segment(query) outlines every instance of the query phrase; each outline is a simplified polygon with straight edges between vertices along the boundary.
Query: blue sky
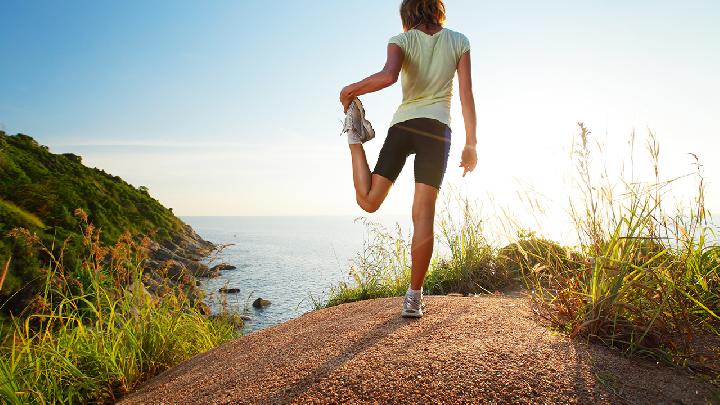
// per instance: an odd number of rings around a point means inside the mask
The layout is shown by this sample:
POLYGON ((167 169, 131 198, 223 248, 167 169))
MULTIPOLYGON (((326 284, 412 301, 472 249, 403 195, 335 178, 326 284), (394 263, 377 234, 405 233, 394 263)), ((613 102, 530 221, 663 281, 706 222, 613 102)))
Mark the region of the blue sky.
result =
MULTIPOLYGON (((383 66, 387 39, 401 30, 396 1, 176 1, 34 1, 4 0, 0 5, 0 123, 8 133, 26 132, 58 152, 73 151, 82 154, 87 165, 100 167, 137 185, 146 185, 162 202, 182 215, 233 215, 360 214, 354 203, 348 151, 339 135, 342 116, 337 100, 340 87, 369 75, 383 66)), ((479 126, 479 170, 463 180, 453 164, 446 177, 447 183, 488 204, 518 208, 517 190, 535 190, 554 204, 566 200, 571 166, 568 156, 577 121, 585 121, 605 146, 608 165, 618 166, 633 127, 641 140, 649 127, 657 133, 662 149, 663 173, 668 177, 692 170, 687 152, 697 152, 705 164, 710 207, 720 207, 718 189, 720 139, 715 121, 720 105, 720 3, 713 1, 493 1, 447 0, 448 28, 464 32, 471 40, 479 126)), ((366 148, 372 167, 391 116, 401 98, 399 85, 362 99, 380 137, 366 148)), ((412 189, 412 166, 409 162, 381 212, 389 214, 408 213, 412 189)), ((455 99, 451 163, 458 160, 464 136, 459 104, 455 99)))

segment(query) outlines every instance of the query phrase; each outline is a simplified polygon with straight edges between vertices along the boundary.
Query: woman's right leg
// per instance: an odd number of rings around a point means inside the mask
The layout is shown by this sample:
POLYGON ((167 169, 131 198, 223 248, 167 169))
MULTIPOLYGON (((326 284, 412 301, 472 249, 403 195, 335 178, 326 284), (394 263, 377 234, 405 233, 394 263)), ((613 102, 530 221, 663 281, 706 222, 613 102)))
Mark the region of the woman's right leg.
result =
POLYGON ((371 173, 369 167, 364 149, 362 144, 349 144, 352 160, 353 180, 356 193, 356 200, 359 206, 367 212, 371 213, 376 211, 387 196, 392 185, 392 181, 380 175, 371 173))
POLYGON ((411 282, 410 289, 419 291, 422 287, 432 257, 434 241, 434 228, 435 206, 438 194, 438 189, 432 186, 420 183, 416 183, 415 188, 415 192, 412 210, 413 230, 411 250, 411 282))

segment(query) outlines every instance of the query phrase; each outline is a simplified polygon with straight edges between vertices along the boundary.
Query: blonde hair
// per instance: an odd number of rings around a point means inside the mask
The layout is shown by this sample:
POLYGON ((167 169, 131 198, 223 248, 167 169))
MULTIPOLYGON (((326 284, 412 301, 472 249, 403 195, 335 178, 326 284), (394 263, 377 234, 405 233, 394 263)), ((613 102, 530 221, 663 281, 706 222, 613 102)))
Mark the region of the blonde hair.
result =
POLYGON ((403 0, 400 6, 400 14, 404 30, 407 31, 421 24, 430 24, 443 26, 446 20, 444 0, 403 0))

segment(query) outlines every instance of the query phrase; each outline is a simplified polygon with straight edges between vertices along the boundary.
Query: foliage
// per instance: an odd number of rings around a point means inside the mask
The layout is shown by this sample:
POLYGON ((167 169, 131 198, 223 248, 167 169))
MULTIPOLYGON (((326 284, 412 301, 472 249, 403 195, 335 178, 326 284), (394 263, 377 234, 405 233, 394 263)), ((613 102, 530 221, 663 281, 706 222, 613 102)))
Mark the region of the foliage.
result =
POLYGON ((467 198, 456 198, 456 208, 451 210, 449 202, 438 222, 440 245, 440 249, 449 252, 447 255, 436 257, 426 278, 424 289, 430 294, 444 294, 451 293, 470 294, 478 292, 492 292, 505 289, 512 286, 515 282, 518 275, 515 264, 504 259, 505 256, 492 247, 485 238, 481 220, 467 198), (459 213, 459 218, 454 217, 451 213, 459 213))
POLYGON ((42 291, 34 298, 26 316, 14 319, 11 335, 0 350, 0 402, 65 403, 79 403, 113 401, 146 379, 194 355, 210 349, 235 336, 235 326, 223 318, 211 319, 204 317, 185 292, 195 285, 168 284, 161 295, 151 295, 144 287, 147 277, 142 268, 147 253, 145 245, 136 243, 129 233, 124 233, 112 246, 104 246, 97 230, 86 222, 88 218, 79 211, 85 225, 82 240, 82 259, 70 273, 63 260, 63 246, 55 256, 53 247, 45 246, 39 238, 28 230, 18 229, 12 234, 22 237, 50 257, 49 265, 43 268, 44 282, 42 291))
MULTIPOLYGON (((589 339, 624 350, 629 354, 641 353, 720 376, 720 255, 720 247, 704 206, 704 180, 697 161, 697 194, 690 204, 677 209, 670 208, 666 193, 673 181, 660 181, 658 160, 659 145, 651 132, 647 144, 655 180, 647 182, 621 180, 623 190, 619 193, 605 170, 598 174, 592 161, 594 152, 589 131, 580 123, 580 136, 573 155, 577 169, 578 192, 569 197, 572 204, 571 216, 578 233, 579 246, 566 247, 525 230, 518 229, 515 241, 500 249, 493 249, 483 236, 482 223, 467 200, 460 200, 460 209, 447 209, 440 217, 439 224, 441 248, 431 264, 424 286, 426 294, 481 293, 511 287, 517 278, 527 287, 536 305, 537 312, 554 326, 573 337, 589 339), (460 214, 459 222, 453 222, 451 213, 460 214)), ((352 283, 342 283, 331 291, 326 307, 360 299, 402 295, 409 284, 409 248, 402 238, 389 236, 381 227, 370 227, 370 241, 351 269, 352 283)))
MULTIPOLYGON (((395 233, 391 233, 383 226, 377 223, 371 222, 364 218, 360 218, 367 230, 368 237, 364 243, 361 252, 357 254, 350 267, 349 274, 353 284, 342 282, 332 289, 328 301, 324 306, 331 306, 347 302, 376 298, 394 296, 403 294, 409 281, 410 271, 410 243, 403 238, 401 227, 397 226, 395 233)), ((316 307, 323 306, 321 302, 315 302, 316 307)))
MULTIPOLYGON (((459 201, 461 207, 459 217, 452 215, 449 209, 444 212, 437 224, 441 234, 439 250, 450 252, 445 256, 435 256, 428 271, 423 288, 425 294, 471 293, 501 290, 513 285, 518 277, 517 268, 514 262, 507 261, 490 246, 483 235, 481 222, 466 199, 459 201)), ((350 270, 351 281, 340 283, 331 290, 329 298, 325 303, 315 301, 315 307, 330 306, 359 300, 403 295, 408 287, 411 272, 410 243, 403 236, 401 228, 397 226, 395 232, 391 234, 385 227, 362 218, 369 234, 362 250, 353 261, 350 270)))
POLYGON ((28 299, 40 286, 42 279, 40 268, 50 259, 29 249, 7 235, 12 228, 22 227, 35 232, 43 243, 50 246, 54 240, 64 240, 71 236, 64 253, 66 263, 70 269, 76 268, 72 263, 81 259, 76 250, 80 247, 80 226, 72 211, 79 207, 86 212, 94 225, 102 230, 102 239, 106 243, 116 240, 127 230, 134 235, 150 235, 159 243, 183 232, 185 225, 166 208, 148 194, 146 188, 137 189, 116 176, 82 165, 79 156, 68 154, 51 154, 47 147, 39 145, 33 138, 22 134, 10 136, 0 131, 0 262, 5 262, 9 257, 13 257, 12 266, 0 301, 10 300, 3 310, 17 312, 24 307, 28 299))
MULTIPOLYGON (((581 242, 578 254, 571 258, 556 252, 546 252, 544 256, 523 248, 523 253, 532 259, 523 264, 524 277, 544 315, 556 326, 574 336, 582 336, 624 349, 631 353, 640 352, 687 364, 695 348, 694 337, 708 335, 720 336, 720 245, 710 237, 714 231, 708 223, 703 201, 704 189, 702 174, 698 171, 698 195, 690 206, 675 210, 667 208, 664 191, 671 182, 659 181, 658 159, 659 148, 653 134, 649 135, 648 148, 656 179, 649 183, 625 182, 623 193, 613 193, 611 184, 601 182, 590 171, 592 154, 589 131, 580 123, 580 137, 575 154, 578 170, 578 182, 583 200, 573 207, 573 217, 581 242)), ((714 368, 720 373, 717 363, 697 366, 714 368)))

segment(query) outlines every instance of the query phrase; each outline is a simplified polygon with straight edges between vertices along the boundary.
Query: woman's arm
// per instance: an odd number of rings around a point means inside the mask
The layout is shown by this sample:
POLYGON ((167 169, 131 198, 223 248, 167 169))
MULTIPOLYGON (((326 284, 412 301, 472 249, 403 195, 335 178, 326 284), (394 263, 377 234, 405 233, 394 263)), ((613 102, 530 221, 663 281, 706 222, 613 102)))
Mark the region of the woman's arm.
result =
POLYGON ((340 94, 340 100, 346 113, 350 104, 355 97, 380 90, 394 84, 398 79, 399 74, 402 67, 404 56, 401 48, 395 44, 389 44, 387 50, 387 60, 385 66, 381 71, 370 76, 361 81, 349 85, 343 88, 340 94))
POLYGON ((474 97, 472 89, 471 64, 470 52, 468 51, 461 56, 457 67, 460 97, 466 132, 466 144, 462 153, 460 167, 464 168, 463 176, 469 172, 473 171, 477 164, 476 143, 477 145, 476 130, 477 123, 474 97))

